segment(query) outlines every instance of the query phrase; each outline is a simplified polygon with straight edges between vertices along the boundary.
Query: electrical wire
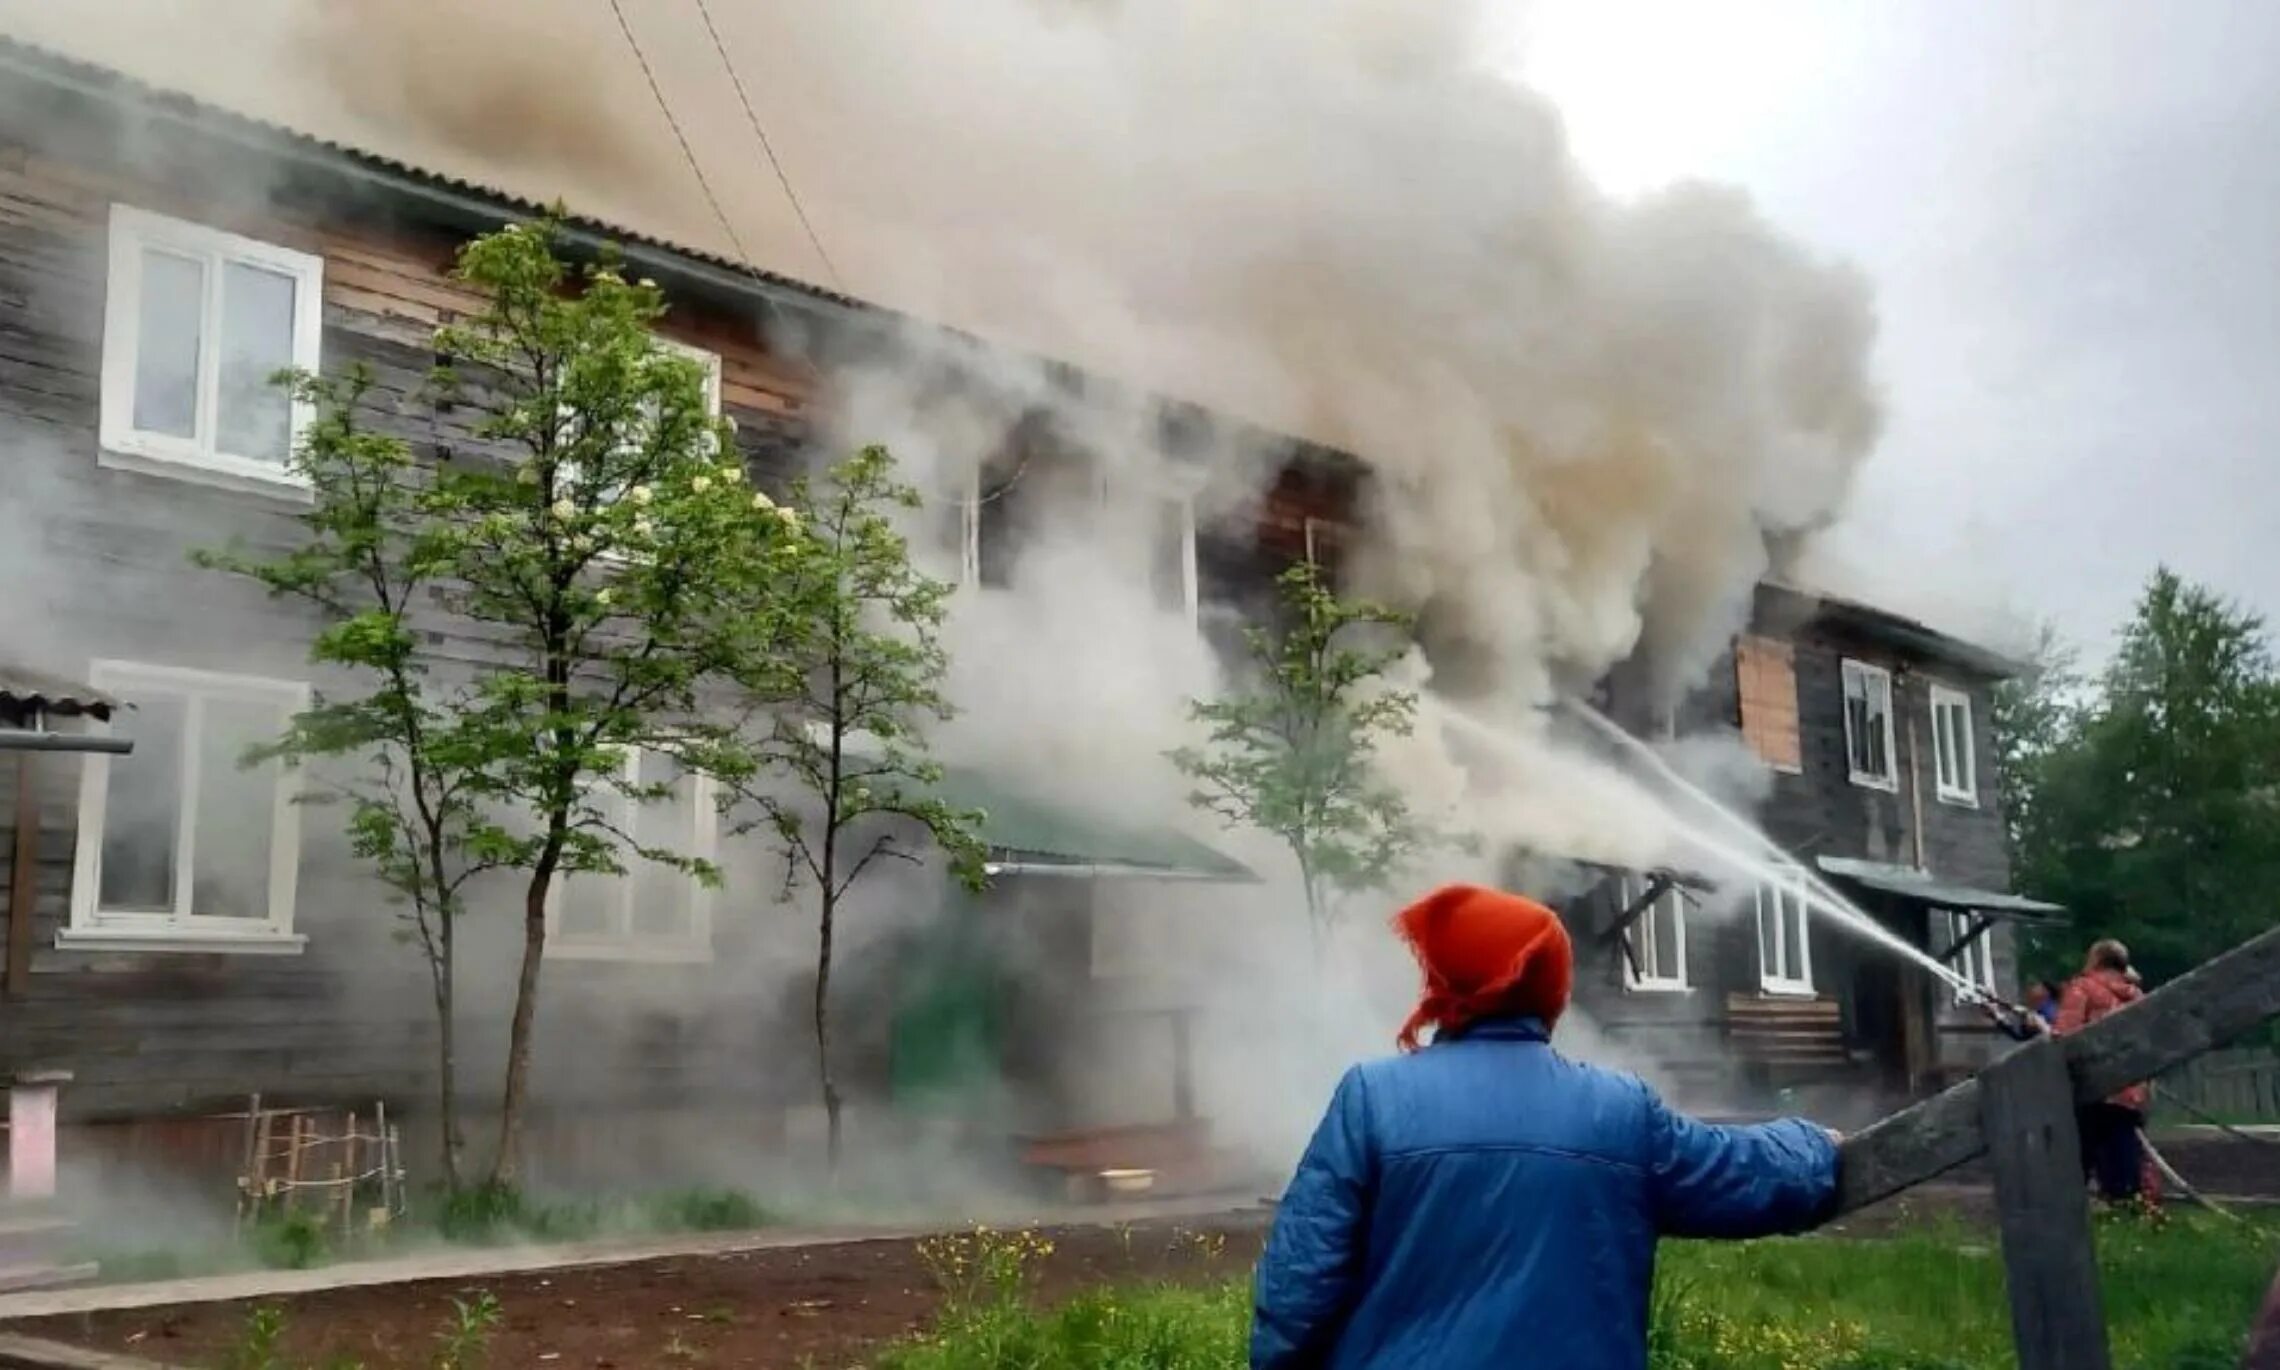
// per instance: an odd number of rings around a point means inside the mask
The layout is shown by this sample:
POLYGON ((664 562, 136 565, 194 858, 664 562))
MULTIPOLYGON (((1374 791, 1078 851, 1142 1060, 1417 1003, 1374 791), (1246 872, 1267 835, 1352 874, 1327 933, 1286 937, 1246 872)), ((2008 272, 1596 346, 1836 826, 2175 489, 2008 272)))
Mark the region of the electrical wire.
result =
MULTIPOLYGON (((835 288, 847 294, 846 284, 808 213, 770 139, 714 19, 707 0, 693 0, 714 48, 731 80, 748 123, 814 251, 835 288)), ((1014 470, 992 488, 977 488, 977 493, 970 497, 962 491, 948 498, 977 508, 1005 496, 1028 471, 1031 456, 1025 447, 1014 470)))
POLYGON ((730 221, 695 155, 679 121, 618 0, 606 0, 647 82, 659 109, 672 131, 683 155, 719 224, 747 270, 757 269, 730 221))
POLYGON ((705 0, 694 1, 713 45, 731 80, 747 120, 800 224, 833 286, 844 294, 846 289, 843 279, 814 226, 755 110, 744 82, 729 54, 705 0))

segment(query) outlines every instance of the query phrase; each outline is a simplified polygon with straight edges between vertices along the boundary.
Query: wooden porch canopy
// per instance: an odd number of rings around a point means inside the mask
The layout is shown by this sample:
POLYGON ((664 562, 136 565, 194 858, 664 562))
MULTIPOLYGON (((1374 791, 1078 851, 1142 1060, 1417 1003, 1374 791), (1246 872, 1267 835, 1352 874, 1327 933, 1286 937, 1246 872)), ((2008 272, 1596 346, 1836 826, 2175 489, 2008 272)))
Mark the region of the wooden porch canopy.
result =
POLYGON ((99 734, 57 733, 44 727, 46 718, 83 716, 106 722, 120 705, 114 698, 92 687, 36 669, 0 661, 0 751, 128 754, 132 747, 130 741, 99 734))
POLYGON ((1815 859, 1820 870, 1847 883, 1929 908, 1952 911, 1970 919, 1970 926, 1947 948, 1934 950, 1940 960, 1951 961, 1990 929, 1997 918, 2045 926, 2062 925, 2068 921, 2066 910, 2061 906, 2015 894, 1979 889, 1949 881, 1914 868, 1825 854, 1815 859))
POLYGON ((1201 842, 1166 827, 1101 819, 1024 793, 1020 788, 974 770, 947 768, 936 794, 950 805, 983 813, 979 834, 988 850, 986 870, 990 876, 1043 876, 1253 882, 1259 878, 1247 866, 1201 842))

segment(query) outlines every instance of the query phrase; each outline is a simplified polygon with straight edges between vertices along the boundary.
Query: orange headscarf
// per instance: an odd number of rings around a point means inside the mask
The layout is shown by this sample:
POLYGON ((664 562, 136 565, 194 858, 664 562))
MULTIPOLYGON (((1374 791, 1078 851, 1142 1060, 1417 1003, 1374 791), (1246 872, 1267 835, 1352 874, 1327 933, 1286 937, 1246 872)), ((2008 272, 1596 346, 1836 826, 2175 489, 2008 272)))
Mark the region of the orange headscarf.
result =
POLYGON ((1438 1037, 1453 1033, 1482 1018, 1503 1015, 1539 1017, 1550 1028, 1564 1010, 1571 992, 1573 948, 1558 915, 1543 904, 1521 896, 1478 886, 1446 885, 1398 913, 1394 927, 1415 953, 1424 975, 1424 994, 1397 1038, 1403 1051, 1417 1050, 1421 1031, 1431 1025, 1438 1037))

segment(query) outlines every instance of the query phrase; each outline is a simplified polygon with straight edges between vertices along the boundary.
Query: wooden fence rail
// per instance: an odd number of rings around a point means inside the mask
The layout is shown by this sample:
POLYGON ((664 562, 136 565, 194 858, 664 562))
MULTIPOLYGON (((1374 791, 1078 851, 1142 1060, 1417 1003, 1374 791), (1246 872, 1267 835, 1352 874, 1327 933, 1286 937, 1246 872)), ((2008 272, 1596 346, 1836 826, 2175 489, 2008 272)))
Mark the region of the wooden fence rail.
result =
POLYGON ((2109 1370, 2110 1361, 2079 1162, 2074 1106, 2101 1100, 2126 1085, 2169 1072, 2280 1015, 2280 925, 2075 1034, 2031 1043, 1986 1072, 1863 1131, 1843 1145, 1839 1211, 1859 1209, 1990 1153, 2020 1370, 2109 1370))
MULTIPOLYGON (((2210 1117, 2232 1124, 2280 1124, 2280 1051, 2259 1047, 2213 1051, 2164 1074, 2158 1082, 2166 1102, 2175 1106, 2168 1121, 2195 1123, 2210 1117)), ((2161 1113, 2164 1100, 2157 1100, 2156 1109, 2161 1113)))

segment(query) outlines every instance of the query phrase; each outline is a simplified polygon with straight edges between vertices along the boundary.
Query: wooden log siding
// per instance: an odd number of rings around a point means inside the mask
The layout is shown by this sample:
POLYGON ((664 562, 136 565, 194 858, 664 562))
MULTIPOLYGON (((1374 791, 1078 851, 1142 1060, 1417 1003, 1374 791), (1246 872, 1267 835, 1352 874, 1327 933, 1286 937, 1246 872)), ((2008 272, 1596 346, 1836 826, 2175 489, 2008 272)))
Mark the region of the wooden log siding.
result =
MULTIPOLYGON (((254 214, 44 161, 0 146, 0 437, 15 462, 10 490, 37 501, 44 613, 77 653, 306 678, 306 616, 228 577, 188 569, 189 549, 241 539, 255 549, 287 547, 297 537, 292 504, 99 466, 97 435, 109 206, 115 200, 321 254, 324 260, 323 365, 333 374, 362 363, 374 376, 366 417, 427 451, 473 452, 472 411, 437 413, 423 395, 435 324, 478 303, 445 276, 457 240, 254 214)), ((427 1099, 434 1027, 418 955, 392 943, 393 915, 323 823, 305 816, 296 928, 311 938, 301 957, 64 952, 55 935, 68 921, 81 760, 43 758, 31 976, 23 997, 0 1002, 0 1068, 72 1062, 80 1076, 64 1102, 75 1118, 141 1116, 235 1106, 253 1089, 282 1101, 427 1099)), ((722 403, 755 481, 778 490, 804 457, 808 383, 797 366, 759 346, 751 319, 677 309, 660 331, 722 356, 722 403)), ((657 1072, 645 1053, 666 1039, 633 1021, 573 1026, 568 1007, 582 996, 619 1002, 628 986, 657 980, 655 967, 567 962, 551 969, 546 1022, 593 1045, 540 1059, 537 1098, 632 1099, 657 1072)), ((756 1101, 767 1094, 750 1006, 732 1016, 721 1008, 750 977, 732 967, 733 949, 715 966, 668 971, 686 990, 671 1009, 746 1048, 705 1052, 706 1078, 681 1083, 756 1101)), ((440 656, 477 663, 497 651, 478 626, 437 613, 428 625, 440 656)), ((473 921, 469 954, 511 965, 514 919, 473 921)), ((502 1047, 463 1023, 468 1088, 487 1089, 502 1047)), ((0 890, 12 877, 14 784, 0 785, 0 890)), ((489 992, 470 971, 470 1005, 489 992)))

